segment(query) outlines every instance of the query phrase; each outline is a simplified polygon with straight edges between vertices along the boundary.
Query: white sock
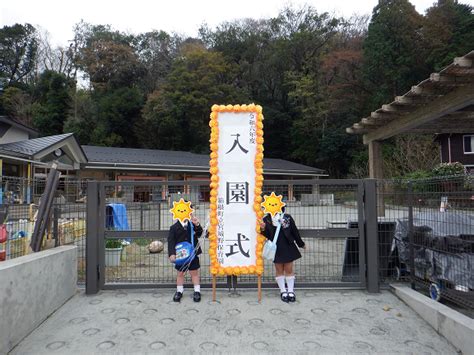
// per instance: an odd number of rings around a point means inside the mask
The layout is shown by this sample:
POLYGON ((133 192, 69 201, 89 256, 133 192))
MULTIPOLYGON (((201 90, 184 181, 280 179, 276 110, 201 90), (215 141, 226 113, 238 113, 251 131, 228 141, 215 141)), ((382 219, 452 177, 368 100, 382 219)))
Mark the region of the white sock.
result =
POLYGON ((194 292, 200 292, 200 285, 194 285, 194 292))
POLYGON ((288 292, 290 293, 294 293, 294 289, 295 277, 294 275, 292 276, 286 276, 286 281, 288 288, 288 292))
POLYGON ((285 281, 285 276, 279 276, 275 278, 275 279, 280 289, 280 291, 281 293, 286 292, 285 281))
POLYGON ((184 291, 184 286, 182 285, 178 285, 177 288, 177 292, 183 293, 184 291))

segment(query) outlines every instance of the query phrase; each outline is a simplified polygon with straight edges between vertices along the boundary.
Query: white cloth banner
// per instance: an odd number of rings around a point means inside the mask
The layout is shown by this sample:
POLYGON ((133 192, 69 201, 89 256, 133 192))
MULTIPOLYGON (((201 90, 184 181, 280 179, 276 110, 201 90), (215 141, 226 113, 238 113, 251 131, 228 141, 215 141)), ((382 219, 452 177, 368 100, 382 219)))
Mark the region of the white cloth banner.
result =
POLYGON ((220 112, 218 118, 218 127, 219 131, 218 150, 219 185, 217 199, 217 216, 218 220, 217 233, 217 260, 221 267, 250 266, 256 264, 256 256, 257 234, 255 229, 257 216, 253 208, 254 202, 255 178, 256 134, 256 112, 220 112))

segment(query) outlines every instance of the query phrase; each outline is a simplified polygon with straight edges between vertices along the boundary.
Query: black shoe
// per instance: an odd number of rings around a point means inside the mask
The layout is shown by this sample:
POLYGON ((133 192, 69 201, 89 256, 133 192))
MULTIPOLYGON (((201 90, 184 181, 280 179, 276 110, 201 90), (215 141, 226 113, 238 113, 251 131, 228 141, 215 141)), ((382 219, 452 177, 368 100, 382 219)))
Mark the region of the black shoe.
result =
POLYGON ((181 298, 182 298, 183 294, 182 292, 178 292, 178 291, 174 294, 173 299, 173 301, 176 302, 180 302, 181 298))
POLYGON ((286 303, 290 302, 289 301, 288 294, 287 292, 282 292, 281 295, 281 300, 286 303))
POLYGON ((289 292, 288 295, 288 301, 291 302, 295 302, 296 300, 295 294, 293 292, 289 292))
POLYGON ((198 291, 194 292, 193 297, 194 302, 200 302, 201 300, 201 296, 200 292, 196 292, 198 291))

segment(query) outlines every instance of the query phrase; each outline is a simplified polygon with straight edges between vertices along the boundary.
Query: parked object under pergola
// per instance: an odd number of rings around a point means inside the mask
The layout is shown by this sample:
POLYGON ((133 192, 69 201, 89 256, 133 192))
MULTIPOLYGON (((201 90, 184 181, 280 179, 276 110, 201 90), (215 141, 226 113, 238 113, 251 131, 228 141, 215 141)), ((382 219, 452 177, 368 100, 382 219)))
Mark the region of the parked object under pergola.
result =
POLYGON ((392 103, 386 104, 350 127, 345 130, 350 134, 363 134, 363 141, 369 148, 369 176, 372 178, 383 179, 381 142, 387 139, 400 134, 431 134, 454 133, 474 133, 474 50, 461 57, 455 58, 451 64, 443 69, 438 73, 432 73, 429 78, 412 87, 404 96, 396 96, 392 103))

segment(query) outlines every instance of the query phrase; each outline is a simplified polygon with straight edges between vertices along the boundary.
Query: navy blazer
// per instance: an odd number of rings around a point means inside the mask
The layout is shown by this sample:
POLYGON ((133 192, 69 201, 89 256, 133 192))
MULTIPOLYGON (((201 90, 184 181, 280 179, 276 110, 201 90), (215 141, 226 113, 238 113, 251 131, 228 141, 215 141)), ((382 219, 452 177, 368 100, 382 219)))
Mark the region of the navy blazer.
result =
MULTIPOLYGON (((305 245, 304 241, 302 240, 293 218, 289 214, 285 213, 283 218, 284 220, 281 227, 280 232, 279 238, 284 237, 291 243, 295 242, 302 249, 305 245)), ((261 233, 268 239, 273 240, 277 227, 273 226, 271 217, 268 213, 263 219, 265 223, 265 230, 261 233)))
MULTIPOLYGON (((191 243, 191 230, 189 227, 189 221, 186 230, 178 220, 170 228, 168 236, 168 256, 177 254, 175 248, 178 243, 183 242, 187 242, 191 243)), ((194 225, 194 245, 199 244, 198 238, 202 235, 203 229, 201 225, 194 225)), ((196 255, 201 255, 202 251, 199 245, 196 255)))

